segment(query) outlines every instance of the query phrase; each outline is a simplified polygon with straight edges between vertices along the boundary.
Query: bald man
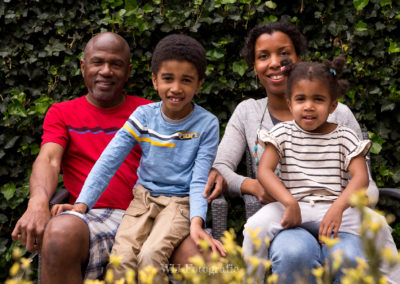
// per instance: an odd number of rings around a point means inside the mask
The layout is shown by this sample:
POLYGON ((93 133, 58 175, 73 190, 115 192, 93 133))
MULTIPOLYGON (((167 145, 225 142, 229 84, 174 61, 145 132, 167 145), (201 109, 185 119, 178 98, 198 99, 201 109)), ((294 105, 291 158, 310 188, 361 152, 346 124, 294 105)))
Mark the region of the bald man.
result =
MULTIPOLYGON (((108 260, 108 256, 114 241, 114 237, 123 214, 133 197, 132 189, 137 179, 136 173, 141 154, 140 146, 134 148, 111 181, 109 186, 92 210, 83 215, 72 212, 54 217, 50 219, 49 201, 57 189, 59 174, 62 169, 64 185, 70 194, 70 204, 74 203, 90 170, 108 143, 134 110, 140 105, 150 103, 151 101, 123 94, 123 88, 129 77, 131 71, 129 46, 123 38, 115 33, 105 32, 94 36, 87 44, 80 64, 82 73, 88 93, 84 96, 70 101, 53 104, 46 115, 44 122, 41 149, 33 165, 30 181, 30 197, 27 209, 16 225, 12 233, 13 240, 19 240, 30 251, 40 250, 42 258, 41 273, 40 278, 42 283, 82 283, 84 278, 95 279, 102 276, 104 272, 104 265, 108 260)), ((190 241, 184 241, 184 252, 191 255, 196 252, 190 241)))

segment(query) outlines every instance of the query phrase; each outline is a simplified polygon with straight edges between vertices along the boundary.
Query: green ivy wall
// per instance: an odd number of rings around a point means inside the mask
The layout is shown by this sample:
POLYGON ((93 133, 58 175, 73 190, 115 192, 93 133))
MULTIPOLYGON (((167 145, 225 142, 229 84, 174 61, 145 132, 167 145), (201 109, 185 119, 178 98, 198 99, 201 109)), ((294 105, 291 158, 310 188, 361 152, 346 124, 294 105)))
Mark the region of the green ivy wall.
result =
POLYGON ((32 163, 39 149, 43 118, 48 108, 52 103, 71 99, 86 94, 79 67, 79 60, 85 43, 96 33, 103 31, 115 31, 125 37, 131 46, 133 70, 125 92, 157 100, 157 96, 152 87, 150 72, 150 59, 156 43, 167 34, 174 32, 189 34, 198 39, 206 47, 208 60, 207 79, 196 101, 219 117, 222 131, 221 136, 228 119, 238 102, 250 97, 261 97, 265 95, 261 88, 256 91, 254 73, 248 69, 240 55, 246 33, 256 24, 270 21, 285 20, 294 23, 308 38, 310 51, 307 58, 314 60, 331 59, 339 53, 347 54, 348 72, 345 76, 351 81, 351 89, 342 101, 351 108, 362 127, 370 132, 370 137, 373 142, 372 154, 373 174, 379 186, 400 187, 400 107, 398 103, 400 96, 400 3, 396 0, 336 0, 318 1, 312 0, 278 1, 223 0, 206 1, 198 0, 191 1, 159 0, 151 1, 129 0, 90 1, 56 0, 2 0, 0 4, 0 219, 0 281, 7 275, 10 264, 11 231, 16 221, 25 209, 29 193, 28 182, 32 163))

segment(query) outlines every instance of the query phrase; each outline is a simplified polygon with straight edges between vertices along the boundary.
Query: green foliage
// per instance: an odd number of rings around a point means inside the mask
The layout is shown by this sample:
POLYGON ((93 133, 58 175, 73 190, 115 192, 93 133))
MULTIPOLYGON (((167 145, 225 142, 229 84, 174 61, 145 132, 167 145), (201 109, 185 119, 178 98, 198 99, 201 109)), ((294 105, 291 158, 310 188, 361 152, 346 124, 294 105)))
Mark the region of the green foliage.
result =
MULTIPOLYGON (((53 103, 81 96, 86 92, 80 72, 79 61, 86 42, 96 33, 107 30, 117 32, 126 38, 131 47, 133 70, 125 92, 158 100, 151 83, 150 68, 150 59, 156 43, 168 33, 186 33, 198 39, 206 47, 208 63, 207 78, 196 101, 219 117, 222 133, 237 103, 249 97, 261 97, 266 95, 261 88, 256 90, 253 70, 247 68, 240 54, 246 33, 257 23, 279 20, 286 20, 295 24, 308 38, 310 51, 306 59, 321 60, 344 52, 347 56, 348 70, 346 77, 351 81, 351 89, 343 100, 352 110, 362 127, 369 130, 373 143, 372 156, 373 174, 379 186, 399 187, 400 183, 400 78, 399 74, 400 48, 400 1, 384 0, 322 1, 300 0, 296 1, 206 0, 178 1, 107 0, 100 1, 42 0, 0 1, 0 76, 1 80, 0 97, 0 243, 2 248, 11 244, 10 235, 15 223, 26 207, 30 169, 40 145, 41 127, 46 110, 53 103)), ((0 279, 4 279, 7 265, 2 252, 0 262, 0 279)))

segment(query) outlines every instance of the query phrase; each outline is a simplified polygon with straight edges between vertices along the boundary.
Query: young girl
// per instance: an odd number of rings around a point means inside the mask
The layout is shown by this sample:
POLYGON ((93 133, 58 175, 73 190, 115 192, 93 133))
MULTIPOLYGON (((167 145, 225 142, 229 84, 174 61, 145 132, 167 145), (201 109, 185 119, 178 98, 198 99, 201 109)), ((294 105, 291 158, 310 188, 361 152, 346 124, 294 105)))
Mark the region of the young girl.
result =
MULTIPOLYGON (((263 240, 266 236, 271 240, 282 230, 299 226, 305 229, 321 240, 321 236, 347 238, 354 238, 358 233, 360 223, 359 212, 354 208, 349 207, 348 201, 351 194, 358 190, 368 188, 368 173, 364 157, 372 144, 368 141, 360 141, 353 130, 337 124, 327 122, 328 117, 338 105, 338 98, 344 94, 348 86, 348 82, 337 78, 343 69, 345 60, 343 56, 338 56, 333 62, 325 61, 324 64, 311 62, 301 62, 293 65, 290 59, 281 61, 283 75, 289 75, 286 90, 287 101, 294 120, 278 124, 268 132, 261 129, 258 135, 260 143, 265 147, 258 169, 258 179, 267 192, 278 201, 265 206, 249 219, 245 227, 253 230, 261 228, 259 235, 263 240)), ((249 244, 251 237, 245 231, 244 246, 245 255, 252 255, 249 244)), ((355 256, 348 256, 349 262, 355 264, 355 256)), ((361 248, 358 257, 362 256, 361 248)))

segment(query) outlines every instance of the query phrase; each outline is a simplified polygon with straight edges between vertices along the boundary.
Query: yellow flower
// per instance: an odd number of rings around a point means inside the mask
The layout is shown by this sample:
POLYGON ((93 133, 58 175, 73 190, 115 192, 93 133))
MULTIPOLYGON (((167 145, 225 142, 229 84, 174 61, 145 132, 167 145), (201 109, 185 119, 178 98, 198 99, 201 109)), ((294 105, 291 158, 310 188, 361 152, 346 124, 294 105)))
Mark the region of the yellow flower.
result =
POLYGON ((144 283, 152 284, 154 281, 155 276, 157 273, 157 269, 150 265, 148 266, 146 266, 143 270, 139 271, 139 279, 144 283))
POLYGON ((258 267, 259 263, 260 265, 261 260, 259 258, 252 256, 250 257, 248 258, 250 259, 248 259, 250 263, 251 263, 254 268, 258 267))
POLYGON ((390 262, 396 262, 396 260, 392 252, 389 248, 385 247, 381 250, 381 254, 382 253, 384 259, 390 262))
POLYGON ((21 261, 20 259, 22 269, 26 270, 30 268, 30 266, 31 260, 28 258, 21 258, 21 261))
POLYGON ((203 239, 199 240, 199 244, 202 250, 204 251, 208 251, 209 245, 208 241, 206 240, 201 240, 203 239))
POLYGON ((261 230, 261 228, 260 227, 256 228, 255 230, 253 230, 250 228, 246 228, 246 229, 249 233, 252 239, 257 238, 258 235, 261 230))
POLYGON ((346 53, 348 49, 348 45, 346 44, 342 44, 342 48, 346 53))
POLYGON ((269 270, 272 264, 272 261, 270 260, 262 260, 262 262, 264 266, 267 271, 269 270))
POLYGON ((388 283, 386 277, 381 277, 379 280, 379 284, 387 284, 388 283))
POLYGON ((115 255, 111 254, 109 260, 110 263, 115 267, 119 267, 120 264, 122 259, 122 256, 115 255))
POLYGON ((330 248, 334 246, 334 245, 338 243, 340 239, 338 238, 332 238, 324 236, 321 236, 321 241, 325 243, 329 249, 330 248))
POLYGON ((312 270, 312 274, 318 279, 322 279, 321 278, 324 272, 324 268, 321 266, 312 270))
POLYGON ((10 276, 14 277, 15 276, 16 276, 19 271, 20 267, 18 263, 16 262, 15 262, 10 269, 10 276))
POLYGON ((270 274, 272 275, 268 276, 267 283, 270 284, 278 283, 278 278, 279 280, 278 274, 270 274))
POLYGON ((114 278, 113 271, 109 269, 106 271, 105 278, 104 278, 107 283, 109 283, 113 282, 114 278))
POLYGON ((18 247, 17 247, 13 249, 12 254, 12 258, 15 260, 19 259, 22 255, 22 250, 18 247))
POLYGON ((17 284, 16 280, 12 279, 9 279, 5 281, 5 284, 17 284))
POLYGON ((369 205, 370 203, 370 202, 365 189, 361 189, 363 190, 358 190, 358 191, 352 194, 349 200, 350 205, 354 207, 361 208, 369 205))
POLYGON ((125 272, 125 277, 127 284, 131 284, 135 283, 135 274, 136 274, 134 270, 132 269, 127 269, 125 272))
POLYGON ((382 226, 382 223, 380 222, 374 221, 370 223, 369 228, 373 231, 371 232, 377 233, 382 226))
POLYGON ((267 236, 264 240, 264 245, 265 243, 266 247, 269 247, 270 245, 270 240, 267 236))
POLYGON ((205 266, 205 262, 202 256, 198 255, 195 256, 190 258, 189 257, 189 262, 193 264, 198 267, 202 267, 205 266))

